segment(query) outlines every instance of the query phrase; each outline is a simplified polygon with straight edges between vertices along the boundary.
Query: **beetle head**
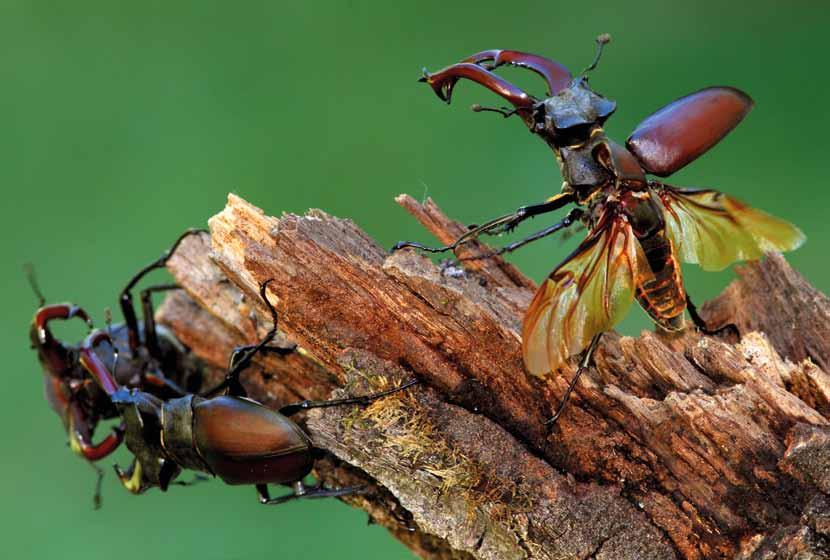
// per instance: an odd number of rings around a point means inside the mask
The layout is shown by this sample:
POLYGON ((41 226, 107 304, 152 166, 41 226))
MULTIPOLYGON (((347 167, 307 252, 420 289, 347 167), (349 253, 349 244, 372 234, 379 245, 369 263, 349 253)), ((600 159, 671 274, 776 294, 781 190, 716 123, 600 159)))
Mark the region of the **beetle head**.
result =
POLYGON ((603 48, 610 40, 610 35, 602 34, 596 38, 597 49, 593 62, 576 77, 571 80, 569 85, 534 106, 534 132, 541 134, 554 148, 582 146, 589 140, 594 129, 601 128, 605 121, 616 110, 616 103, 593 91, 588 84, 588 73, 596 68, 602 54, 603 48))
POLYGON ((602 126, 606 119, 616 110, 616 102, 608 99, 591 90, 584 75, 575 78, 569 87, 542 101, 535 107, 534 120, 535 131, 544 137, 552 144, 557 147, 580 145, 587 141, 593 129, 602 126))

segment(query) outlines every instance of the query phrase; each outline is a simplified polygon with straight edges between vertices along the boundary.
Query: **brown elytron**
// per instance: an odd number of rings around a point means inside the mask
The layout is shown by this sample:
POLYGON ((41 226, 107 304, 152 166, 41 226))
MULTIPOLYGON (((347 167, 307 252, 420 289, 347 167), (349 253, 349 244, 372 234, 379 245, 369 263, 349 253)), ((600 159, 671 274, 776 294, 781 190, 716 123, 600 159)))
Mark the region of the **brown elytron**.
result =
POLYGON ((507 117, 516 115, 552 148, 565 181, 561 192, 542 203, 528 206, 474 228, 447 247, 431 248, 412 242, 400 242, 394 249, 410 246, 436 253, 451 250, 482 234, 496 234, 509 231, 528 218, 576 204, 564 220, 496 252, 501 255, 580 221, 589 229, 586 239, 541 284, 526 314, 522 328, 524 358, 528 371, 539 376, 557 370, 570 358, 588 349, 553 419, 557 418, 580 373, 586 368, 601 333, 614 327, 624 316, 635 298, 661 329, 682 330, 687 307, 697 327, 712 333, 698 316, 684 289, 680 261, 696 263, 706 270, 719 270, 738 260, 761 258, 764 252, 794 250, 805 240, 803 234, 793 225, 752 208, 718 191, 677 188, 646 177, 650 174, 665 178, 696 159, 725 137, 747 114, 754 104, 748 95, 732 87, 709 87, 676 100, 641 122, 623 146, 607 137, 602 126, 616 109, 616 103, 591 90, 586 73, 595 68, 608 35, 601 35, 595 61, 581 75, 574 77, 560 64, 537 55, 505 50, 482 51, 436 73, 425 73, 422 79, 448 104, 458 79, 468 79, 483 85, 513 105, 513 109, 472 107, 476 111, 493 111, 507 117), (536 98, 491 72, 504 63, 527 68, 544 77, 550 92, 546 98, 536 98))

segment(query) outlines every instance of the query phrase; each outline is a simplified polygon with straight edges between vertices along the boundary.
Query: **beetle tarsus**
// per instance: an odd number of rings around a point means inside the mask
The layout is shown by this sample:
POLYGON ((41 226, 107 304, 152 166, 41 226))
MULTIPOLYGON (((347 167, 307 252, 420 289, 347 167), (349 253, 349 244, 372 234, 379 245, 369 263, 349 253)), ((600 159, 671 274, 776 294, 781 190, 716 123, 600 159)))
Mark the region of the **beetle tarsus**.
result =
POLYGON ((102 484, 104 473, 102 469, 92 463, 88 463, 92 469, 96 472, 96 478, 95 489, 93 497, 93 509, 98 510, 102 507, 102 484))
POLYGON ((544 423, 550 427, 557 421, 563 412, 568 401, 581 375, 588 369, 594 353, 601 337, 602 332, 594 336, 580 363, 578 368, 568 386, 553 416, 544 423))
POLYGON ((707 323, 700 315, 696 307, 690 298, 687 291, 686 296, 686 304, 689 314, 698 330, 703 333, 710 336, 717 336, 725 334, 731 334, 739 340, 741 339, 740 331, 735 323, 728 323, 716 328, 709 327, 707 323))
POLYGON ((476 103, 471 106, 471 110, 474 112, 492 112, 500 114, 505 118, 507 118, 517 114, 518 110, 514 108, 515 109, 510 109, 503 107, 499 108, 493 107, 487 107, 476 103))
POLYGON ((256 485, 259 502, 264 505, 277 505, 299 499, 312 499, 332 497, 339 497, 366 493, 368 489, 366 485, 338 488, 326 488, 321 485, 311 488, 304 487, 300 481, 294 485, 295 489, 293 493, 271 498, 267 486, 263 484, 256 485))
POLYGON ((404 390, 420 382, 418 379, 412 379, 396 387, 378 392, 360 396, 322 401, 314 401, 308 400, 284 406, 278 411, 283 415, 289 417, 297 412, 314 408, 322 408, 354 404, 357 405, 366 405, 376 400, 404 390))

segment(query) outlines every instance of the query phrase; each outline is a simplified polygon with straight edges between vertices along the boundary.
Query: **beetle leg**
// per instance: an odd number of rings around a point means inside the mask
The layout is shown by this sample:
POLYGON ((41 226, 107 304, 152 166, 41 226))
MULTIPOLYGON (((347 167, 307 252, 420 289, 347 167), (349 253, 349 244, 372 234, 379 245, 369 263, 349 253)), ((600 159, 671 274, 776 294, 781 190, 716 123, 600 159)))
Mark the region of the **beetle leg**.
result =
POLYGON ((699 314, 696 307, 692 302, 687 292, 686 295, 686 305, 693 322, 698 329, 705 334, 712 336, 728 333, 732 333, 740 340, 740 332, 737 326, 733 323, 728 323, 714 329, 709 327, 704 319, 699 314))
POLYGON ((146 488, 143 482, 143 473, 140 462, 134 458, 131 464, 126 471, 121 469, 118 464, 114 464, 114 469, 121 483, 130 493, 139 494, 143 492, 146 488))
POLYGON ((261 484, 256 485, 259 502, 264 505, 277 505, 297 499, 312 499, 330 497, 335 497, 365 493, 367 486, 359 486, 330 489, 319 486, 312 488, 306 488, 300 480, 293 484, 294 493, 284 495, 275 498, 271 498, 268 490, 267 485, 261 484))
MULTIPOLYGON (((175 252, 182 241, 189 236, 208 232, 203 229, 188 229, 176 239, 172 246, 167 250, 157 259, 144 267, 132 277, 120 294, 119 302, 128 332, 128 338, 131 351, 135 352, 140 344, 140 338, 138 324, 138 320, 134 308, 132 295, 131 291, 145 275, 154 270, 164 267, 169 259, 175 252)), ((145 315, 145 322, 147 318, 145 315)))
POLYGON ((503 254, 512 252, 528 244, 553 234, 574 224, 581 218, 584 212, 581 208, 574 208, 564 219, 548 227, 525 238, 509 244, 488 253, 467 257, 459 258, 458 261, 482 260, 499 256, 503 254))
MULTIPOLYGON (((292 343, 287 346, 263 346, 257 351, 264 354, 271 353, 280 356, 287 356, 297 351, 297 345, 292 343)), ((258 345, 245 345, 234 348, 230 357, 229 362, 228 369, 232 370, 240 360, 244 357, 246 353, 256 348, 258 345)))
POLYGON ((544 423, 547 425, 551 425, 555 423, 561 415, 580 377, 588 368, 600 339, 603 333, 598 333, 593 338, 581 361, 579 366, 567 388, 565 393, 553 416, 544 423))
POLYGON ((239 380, 240 373, 249 366, 254 356, 265 348, 273 340, 277 333, 278 317, 276 310, 267 297, 267 287, 273 279, 269 279, 260 284, 260 297, 269 310, 272 318, 272 327, 269 331, 256 345, 241 348, 245 350, 239 353, 238 357, 234 356, 235 352, 230 357, 230 365, 225 378, 220 384, 206 392, 203 396, 211 397, 226 389, 229 395, 245 397, 247 393, 239 380))
POLYGON ((186 487, 193 486, 200 483, 209 481, 211 478, 201 474, 196 473, 191 480, 185 481, 181 481, 175 480, 169 484, 174 485, 186 487))
POLYGON ((473 241, 483 234, 494 235, 513 231, 520 223, 530 218, 557 210, 575 201, 572 193, 560 193, 541 203, 520 207, 514 212, 491 220, 482 225, 470 229, 452 243, 442 247, 428 247, 416 242, 402 241, 393 246, 390 251, 394 252, 403 248, 410 247, 432 253, 439 253, 456 250, 460 245, 473 241))
POLYGON ((181 467, 173 461, 168 459, 161 460, 161 465, 158 476, 159 487, 162 492, 166 492, 170 484, 176 476, 181 473, 181 467))
POLYGON ((145 344, 151 357, 157 360, 161 360, 162 358, 156 327, 152 297, 153 293, 163 292, 181 289, 177 284, 164 284, 147 287, 140 292, 140 297, 142 305, 142 311, 144 323, 144 328, 145 344))
POLYGON ((397 387, 379 392, 361 396, 323 401, 313 401, 307 400, 285 406, 279 409, 279 413, 288 417, 300 411, 315 408, 321 408, 353 404, 362 405, 366 405, 378 399, 406 389, 414 385, 419 383, 419 379, 412 379, 397 387))
POLYGON ((94 470, 96 473, 96 479, 95 490, 93 498, 93 505, 95 510, 100 509, 102 501, 102 492, 101 492, 104 473, 103 470, 96 465, 92 463, 88 463, 94 470))

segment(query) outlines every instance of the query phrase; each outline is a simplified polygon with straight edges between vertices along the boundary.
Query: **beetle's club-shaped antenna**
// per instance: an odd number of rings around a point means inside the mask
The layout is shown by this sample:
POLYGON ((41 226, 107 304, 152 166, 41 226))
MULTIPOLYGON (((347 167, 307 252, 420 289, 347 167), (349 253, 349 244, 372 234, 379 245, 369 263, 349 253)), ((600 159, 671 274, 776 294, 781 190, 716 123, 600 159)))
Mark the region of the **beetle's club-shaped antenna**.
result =
POLYGON ((597 47, 595 57, 591 64, 581 72, 581 76, 587 80, 587 74, 596 68, 603 52, 603 47, 611 41, 611 36, 607 33, 602 33, 596 39, 597 47))

